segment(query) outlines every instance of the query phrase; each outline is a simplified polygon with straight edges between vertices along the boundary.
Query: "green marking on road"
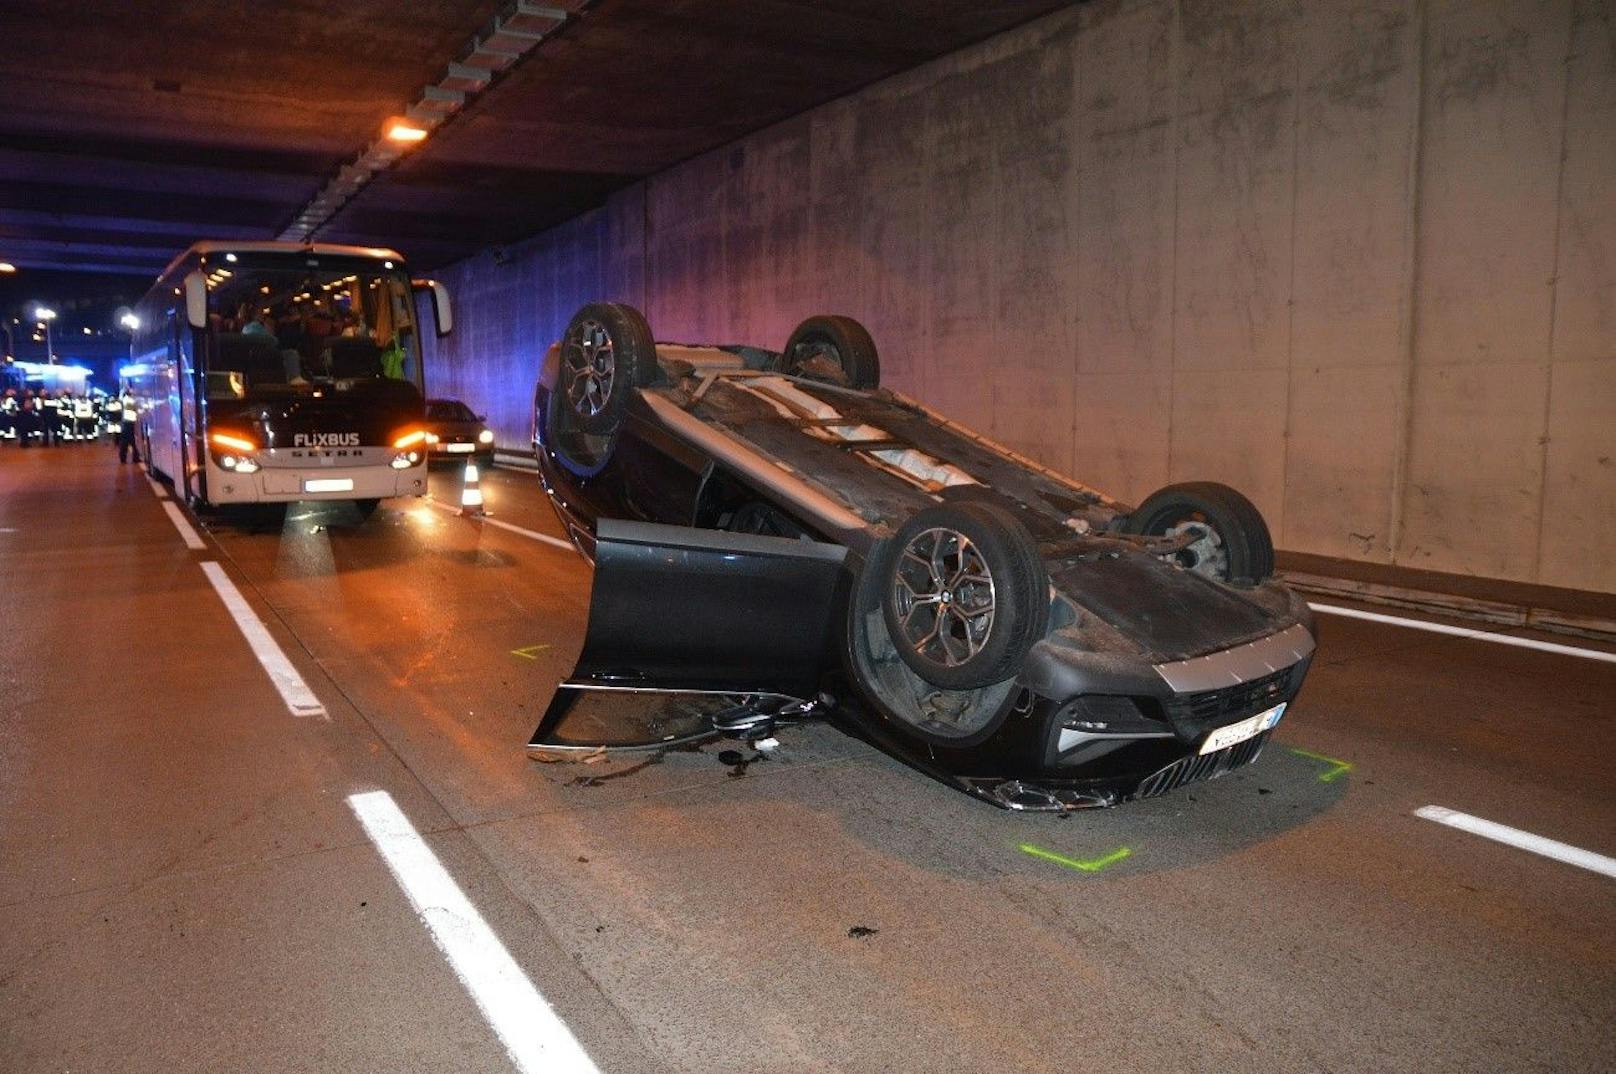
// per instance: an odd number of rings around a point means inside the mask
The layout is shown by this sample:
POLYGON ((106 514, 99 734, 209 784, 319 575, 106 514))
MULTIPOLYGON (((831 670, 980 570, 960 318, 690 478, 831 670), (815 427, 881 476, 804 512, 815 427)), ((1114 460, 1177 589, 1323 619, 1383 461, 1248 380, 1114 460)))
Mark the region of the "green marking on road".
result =
POLYGON ((1074 859, 1029 843, 1021 843, 1018 848, 1028 855, 1072 869, 1087 872, 1098 872, 1132 855, 1131 848, 1124 846, 1098 858, 1087 860, 1074 859))
POLYGON ((1329 765, 1334 766, 1318 775, 1319 782, 1332 783, 1355 768, 1352 763, 1296 747, 1291 747, 1290 752, 1297 755, 1329 765))
POLYGON ((512 655, 531 660, 537 660, 536 652, 549 648, 549 644, 538 644, 511 650, 512 655))

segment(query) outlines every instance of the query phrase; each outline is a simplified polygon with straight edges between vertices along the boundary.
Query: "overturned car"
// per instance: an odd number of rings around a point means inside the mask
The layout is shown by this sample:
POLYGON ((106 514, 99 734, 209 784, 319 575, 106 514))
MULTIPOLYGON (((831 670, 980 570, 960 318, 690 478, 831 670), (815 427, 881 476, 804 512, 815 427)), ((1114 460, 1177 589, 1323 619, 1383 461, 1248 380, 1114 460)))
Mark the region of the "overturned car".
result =
POLYGON ((585 305, 547 354, 534 395, 534 446, 542 480, 567 533, 595 569, 588 630, 576 673, 559 688, 530 747, 578 746, 578 735, 564 728, 571 705, 589 690, 725 698, 787 714, 835 708, 847 726, 910 765, 986 801, 1015 810, 1068 810, 1155 796, 1253 762, 1300 687, 1315 645, 1307 605, 1273 578, 1273 547, 1261 514, 1237 491, 1214 483, 1173 484, 1131 508, 1018 455, 879 385, 879 356, 869 334, 853 319, 821 315, 803 322, 778 353, 753 347, 657 343, 641 313, 619 303, 585 305))

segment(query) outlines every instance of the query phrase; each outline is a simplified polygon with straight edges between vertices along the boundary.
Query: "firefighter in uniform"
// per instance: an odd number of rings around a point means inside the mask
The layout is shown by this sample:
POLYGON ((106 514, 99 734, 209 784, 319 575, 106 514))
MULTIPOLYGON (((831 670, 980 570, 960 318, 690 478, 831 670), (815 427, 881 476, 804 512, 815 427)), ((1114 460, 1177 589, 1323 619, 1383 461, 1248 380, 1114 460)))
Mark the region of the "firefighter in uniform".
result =
POLYGON ((96 430, 96 410, 94 402, 86 392, 82 392, 72 400, 73 426, 75 438, 81 441, 95 440, 96 430))
POLYGON ((122 406, 121 398, 115 394, 107 394, 102 401, 102 419, 104 430, 116 440, 121 428, 122 406))
POLYGON ((20 447, 25 448, 32 446, 32 441, 39 428, 40 415, 38 399, 32 391, 25 391, 19 405, 17 427, 20 447))
POLYGON ((120 429, 117 440, 120 464, 128 462, 128 454, 132 452, 134 457, 133 461, 138 464, 142 461, 135 439, 136 422, 138 417, 136 402, 132 394, 126 390, 121 399, 120 429))
POLYGON ((36 395, 36 410, 39 429, 43 446, 50 447, 57 445, 59 404, 47 389, 41 389, 36 395))
POLYGON ((8 388, 0 399, 0 439, 17 439, 18 420, 20 409, 20 404, 15 389, 8 388))
POLYGON ((57 409, 57 424, 58 444, 74 439, 73 428, 74 424, 73 401, 70 393, 66 389, 58 390, 56 397, 57 409))

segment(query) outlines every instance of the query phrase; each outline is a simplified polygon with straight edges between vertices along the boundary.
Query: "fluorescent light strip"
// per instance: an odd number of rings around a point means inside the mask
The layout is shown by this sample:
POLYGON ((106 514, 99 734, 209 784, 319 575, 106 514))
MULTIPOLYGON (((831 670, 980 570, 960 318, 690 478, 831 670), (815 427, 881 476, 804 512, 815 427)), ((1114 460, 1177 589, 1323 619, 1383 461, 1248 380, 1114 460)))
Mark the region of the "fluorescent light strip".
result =
POLYGON ((515 1067, 524 1074, 600 1074, 594 1062, 514 959, 389 794, 382 790, 349 795, 347 802, 435 943, 498 1037, 515 1067))
MULTIPOLYGON (((449 63, 436 83, 424 87, 401 114, 429 132, 453 118, 471 99, 486 91, 495 79, 518 64, 545 39, 578 14, 559 8, 518 0, 494 18, 487 32, 474 35, 460 52, 457 61, 449 63), (473 60, 480 53, 498 66, 492 69, 477 65, 473 60)), ((338 171, 278 236, 280 241, 308 242, 379 174, 394 164, 407 150, 383 137, 368 145, 338 171)))
POLYGON ((1415 815, 1425 819, 1616 879, 1616 859, 1589 851, 1564 843, 1443 807, 1431 805, 1416 810, 1415 815))
POLYGON ((1490 631, 1406 618, 1333 605, 1309 602, 1309 608, 1321 613, 1404 627, 1472 640, 1476 640, 1616 664, 1616 653, 1502 634, 1490 631))
MULTIPOLYGON (((204 561, 201 567, 254 654, 293 716, 329 718, 327 711, 219 564, 213 561, 204 561)), ((174 506, 166 501, 164 506, 174 506)))

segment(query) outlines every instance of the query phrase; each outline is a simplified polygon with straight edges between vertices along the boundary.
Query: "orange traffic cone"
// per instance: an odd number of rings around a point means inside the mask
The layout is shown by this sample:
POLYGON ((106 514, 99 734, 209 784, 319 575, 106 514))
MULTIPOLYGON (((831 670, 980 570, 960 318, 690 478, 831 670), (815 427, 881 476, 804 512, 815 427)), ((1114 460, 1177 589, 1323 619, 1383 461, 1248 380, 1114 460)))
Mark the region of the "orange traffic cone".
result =
POLYGON ((477 465, 468 461, 464 473, 459 514, 464 517, 485 515, 483 495, 480 488, 480 477, 477 465))

